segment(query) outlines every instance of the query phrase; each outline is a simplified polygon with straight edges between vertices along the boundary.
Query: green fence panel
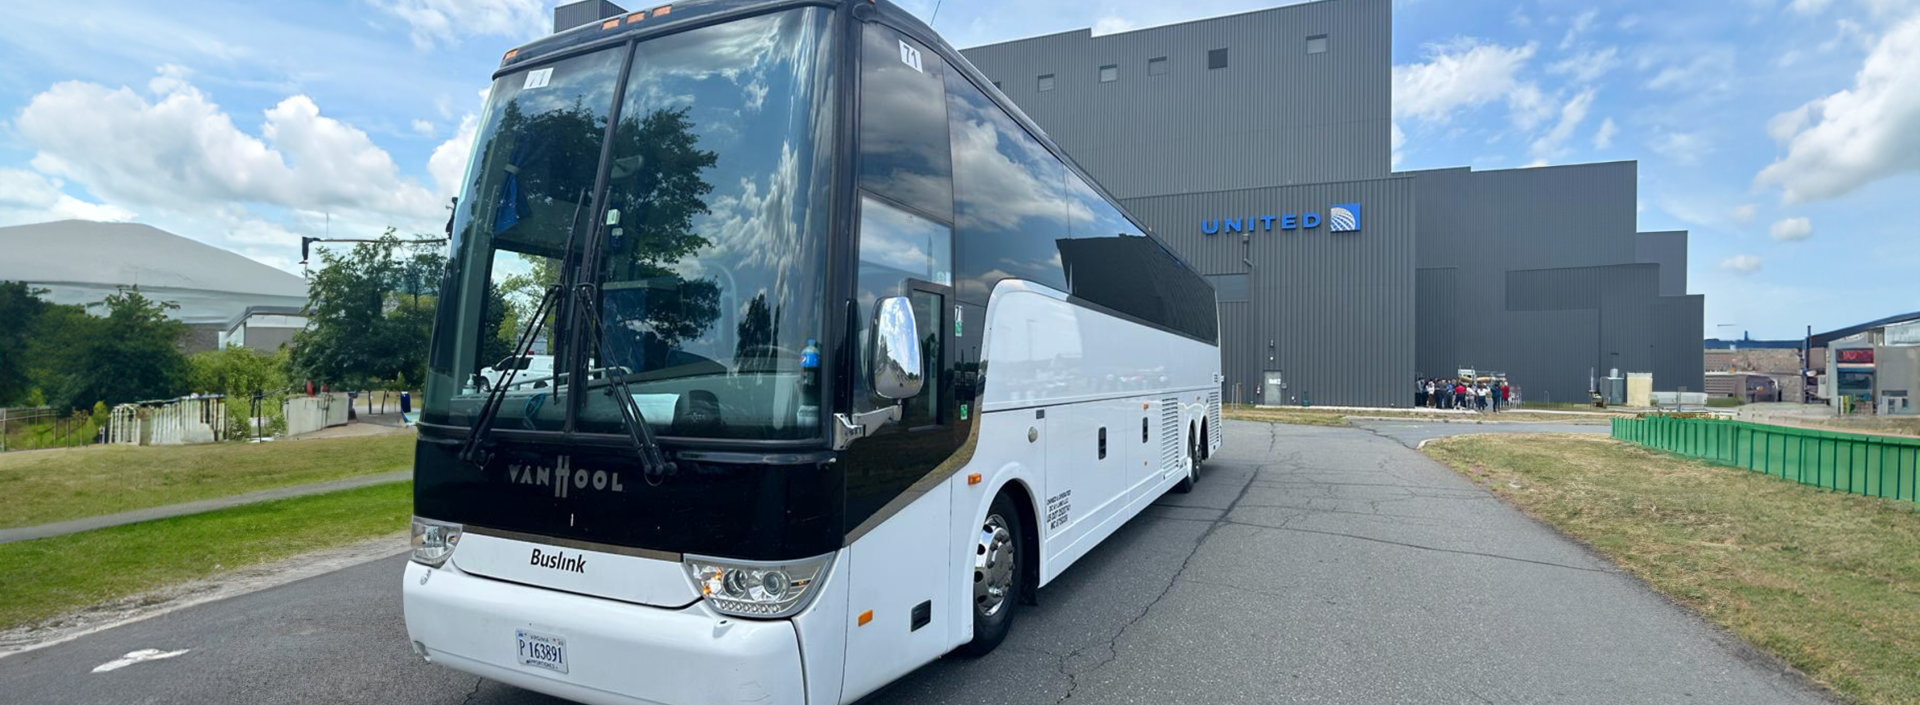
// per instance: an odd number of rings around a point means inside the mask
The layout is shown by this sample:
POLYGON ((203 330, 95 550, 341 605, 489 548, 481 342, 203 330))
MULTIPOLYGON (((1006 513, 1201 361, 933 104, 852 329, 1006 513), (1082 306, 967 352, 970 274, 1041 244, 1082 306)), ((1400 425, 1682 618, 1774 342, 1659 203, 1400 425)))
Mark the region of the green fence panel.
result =
POLYGON ((1920 500, 1920 440, 1776 426, 1720 419, 1698 419, 1656 416, 1613 419, 1610 428, 1612 438, 1673 454, 1841 492, 1908 501, 1920 500))

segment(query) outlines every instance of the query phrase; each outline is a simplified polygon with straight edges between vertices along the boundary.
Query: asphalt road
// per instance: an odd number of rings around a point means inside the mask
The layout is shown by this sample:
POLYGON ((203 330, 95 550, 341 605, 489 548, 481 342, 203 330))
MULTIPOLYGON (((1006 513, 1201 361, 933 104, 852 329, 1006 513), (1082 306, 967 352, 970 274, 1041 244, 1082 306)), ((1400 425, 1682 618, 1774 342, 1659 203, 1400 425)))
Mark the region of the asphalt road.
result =
MULTIPOLYGON (((917 671, 869 700, 881 703, 1386 703, 1828 703, 1827 696, 1589 553, 1388 436, 1364 429, 1234 423, 1228 425, 1228 448, 1211 462, 1194 494, 1170 495, 1041 592, 1039 607, 1025 608, 1002 648, 980 660, 943 660, 917 671)), ((551 699, 420 663, 409 651, 399 614, 400 558, 395 557, 137 623, 0 660, 0 701, 46 703, 548 703, 551 699), (140 648, 187 653, 96 674, 93 668, 140 648)))

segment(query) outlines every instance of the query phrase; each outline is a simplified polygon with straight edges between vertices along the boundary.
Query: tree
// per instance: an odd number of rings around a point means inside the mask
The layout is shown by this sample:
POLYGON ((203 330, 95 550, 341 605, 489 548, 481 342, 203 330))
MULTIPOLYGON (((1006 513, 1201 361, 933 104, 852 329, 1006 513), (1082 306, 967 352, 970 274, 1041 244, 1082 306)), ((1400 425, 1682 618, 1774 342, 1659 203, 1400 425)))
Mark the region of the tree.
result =
POLYGON ((254 392, 273 393, 288 388, 289 382, 286 371, 287 352, 271 354, 236 345, 230 345, 224 349, 202 352, 189 356, 189 385, 196 392, 222 394, 236 400, 250 398, 254 392))
POLYGON ((360 243, 344 254, 323 248, 319 253, 323 266, 309 274, 309 329, 297 333, 293 342, 292 369, 297 378, 350 386, 371 387, 383 380, 423 379, 437 296, 432 296, 447 263, 438 246, 402 241, 390 227, 376 243, 360 243))
POLYGON ((0 282, 0 406, 24 400, 33 388, 29 365, 29 347, 36 324, 48 305, 37 296, 45 291, 33 289, 20 282, 0 282))
POLYGON ((104 318, 95 318, 52 307, 36 327, 36 346, 58 345, 51 350, 42 346, 39 357, 59 361, 51 363, 52 375, 60 380, 56 391, 48 401, 63 409, 90 408, 100 400, 110 405, 134 401, 175 397, 186 384, 189 368, 177 344, 187 331, 185 324, 167 318, 167 311, 179 307, 175 304, 148 299, 133 287, 112 295, 94 306, 105 309, 104 318))

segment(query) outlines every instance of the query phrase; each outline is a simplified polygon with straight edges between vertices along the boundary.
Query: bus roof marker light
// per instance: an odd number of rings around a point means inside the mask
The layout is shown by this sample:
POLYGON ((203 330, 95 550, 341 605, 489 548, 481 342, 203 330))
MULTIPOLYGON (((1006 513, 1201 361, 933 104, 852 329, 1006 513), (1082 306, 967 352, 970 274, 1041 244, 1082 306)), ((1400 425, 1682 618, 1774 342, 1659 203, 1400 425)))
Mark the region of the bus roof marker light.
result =
POLYGON ((618 18, 603 21, 601 26, 603 30, 611 29, 617 27, 621 24, 621 20, 618 18))
POLYGON ((644 11, 635 12, 627 15, 625 21, 629 24, 638 22, 646 18, 646 12, 644 11))
POLYGON ((672 9, 672 4, 654 7, 650 12, 651 16, 657 18, 669 14, 672 9))

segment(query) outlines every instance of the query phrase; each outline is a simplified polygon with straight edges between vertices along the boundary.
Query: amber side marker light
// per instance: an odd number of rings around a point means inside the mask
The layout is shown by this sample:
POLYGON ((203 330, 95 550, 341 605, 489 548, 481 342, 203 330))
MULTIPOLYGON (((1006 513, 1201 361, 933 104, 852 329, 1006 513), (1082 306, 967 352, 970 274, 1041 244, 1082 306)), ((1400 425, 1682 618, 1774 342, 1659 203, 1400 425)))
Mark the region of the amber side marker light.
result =
POLYGON ((977 485, 982 481, 982 477, 980 473, 972 473, 968 475, 967 480, 969 485, 977 485))
POLYGON ((867 610, 859 615, 857 620, 858 626, 864 626, 872 621, 873 615, 872 610, 867 610))

